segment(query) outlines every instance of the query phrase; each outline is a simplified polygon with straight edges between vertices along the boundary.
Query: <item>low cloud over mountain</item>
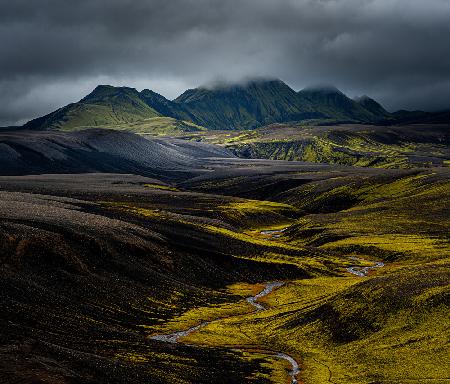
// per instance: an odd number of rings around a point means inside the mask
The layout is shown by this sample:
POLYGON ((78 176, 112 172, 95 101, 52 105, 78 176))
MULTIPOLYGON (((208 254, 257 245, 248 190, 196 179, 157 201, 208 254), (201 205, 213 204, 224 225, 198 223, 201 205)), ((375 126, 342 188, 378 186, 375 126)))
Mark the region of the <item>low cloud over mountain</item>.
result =
POLYGON ((450 107, 450 58, 447 38, 450 34, 450 2, 443 0, 364 0, 314 1, 270 0, 218 1, 209 0, 181 1, 82 0, 75 3, 52 0, 29 1, 16 0, 12 2, 0 1, 0 35, 2 42, 2 54, 0 58, 0 125, 15 124, 49 112, 60 106, 79 99, 99 83, 134 86, 139 89, 150 88, 169 98, 175 98, 185 89, 216 81, 234 81, 251 76, 280 77, 297 90, 314 83, 333 83, 352 97, 367 92, 390 110, 403 108, 436 110, 450 107))

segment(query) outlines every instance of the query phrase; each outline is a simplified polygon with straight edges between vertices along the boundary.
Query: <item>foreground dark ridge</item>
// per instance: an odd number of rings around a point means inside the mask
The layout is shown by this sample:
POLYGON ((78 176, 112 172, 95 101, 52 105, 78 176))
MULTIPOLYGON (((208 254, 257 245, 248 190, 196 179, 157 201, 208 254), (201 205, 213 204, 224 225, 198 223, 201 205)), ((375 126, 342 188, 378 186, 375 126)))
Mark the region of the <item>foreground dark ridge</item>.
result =
MULTIPOLYGON (((157 226, 128 214, 110 211, 90 201, 19 193, 1 193, 2 312, 2 365, 0 371, 2 382, 29 381, 57 382, 61 380, 75 382, 173 382, 182 378, 187 382, 214 382, 224 369, 231 373, 222 382, 242 382, 243 377, 258 367, 240 360, 237 354, 230 351, 225 353, 183 347, 170 349, 145 341, 142 325, 155 325, 190 307, 211 301, 219 304, 236 296, 220 292, 219 287, 238 281, 256 281, 265 276, 300 276, 301 272, 289 266, 281 266, 275 269, 267 264, 237 259, 224 253, 219 241, 201 231, 196 235, 194 229, 181 223, 160 221, 157 226), (149 371, 131 363, 133 354, 149 351, 154 367, 149 371), (180 362, 179 369, 173 370, 173 364, 164 358, 168 353, 180 362), (192 367, 192 356, 206 364, 192 367)), ((124 194, 140 199, 148 197, 168 203, 174 198, 161 190, 142 186, 154 184, 152 179, 108 175, 101 182, 102 189, 93 188, 82 175, 74 183, 80 194, 90 193, 93 200, 122 201, 124 194)), ((62 194, 67 194, 71 186, 61 178, 62 194)), ((200 222, 215 224, 215 220, 199 218, 200 222)), ((96 175, 93 179, 97 184, 102 176, 96 175)), ((51 184, 44 178, 43 189, 51 184)), ((27 187, 34 185, 28 177, 27 187)), ((220 204, 228 199, 220 198, 220 204)))

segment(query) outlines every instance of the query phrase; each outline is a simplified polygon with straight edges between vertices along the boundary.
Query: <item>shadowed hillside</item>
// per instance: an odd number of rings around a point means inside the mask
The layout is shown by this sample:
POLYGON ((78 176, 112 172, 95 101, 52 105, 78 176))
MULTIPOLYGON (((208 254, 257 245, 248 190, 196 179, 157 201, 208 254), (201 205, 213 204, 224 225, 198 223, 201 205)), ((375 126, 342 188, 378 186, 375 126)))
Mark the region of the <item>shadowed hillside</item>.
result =
POLYGON ((102 172, 131 173, 154 176, 160 174, 167 178, 172 173, 195 172, 195 164, 198 159, 205 157, 223 157, 232 156, 230 152, 220 147, 180 140, 158 139, 154 138, 147 140, 140 136, 131 133, 98 129, 92 129, 77 132, 15 131, 4 132, 0 133, 0 174, 9 175, 49 173, 69 173, 102 172))
POLYGON ((200 88, 187 90, 174 101, 184 106, 191 112, 193 119, 201 125, 215 129, 249 129, 275 122, 299 120, 326 117, 320 112, 316 111, 315 105, 306 100, 302 100, 292 89, 280 80, 264 81, 252 81, 243 85, 224 85, 211 88, 200 88))

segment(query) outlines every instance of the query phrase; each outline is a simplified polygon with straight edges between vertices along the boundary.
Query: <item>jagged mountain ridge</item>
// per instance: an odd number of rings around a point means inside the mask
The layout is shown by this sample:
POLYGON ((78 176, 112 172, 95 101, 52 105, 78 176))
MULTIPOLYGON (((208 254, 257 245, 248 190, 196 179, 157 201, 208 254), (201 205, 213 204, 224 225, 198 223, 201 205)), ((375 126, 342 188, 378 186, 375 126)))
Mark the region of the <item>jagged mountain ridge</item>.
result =
POLYGON ((360 100, 353 100, 334 87, 322 87, 308 88, 297 92, 280 80, 253 80, 244 84, 222 85, 211 88, 200 87, 188 90, 172 101, 153 91, 146 89, 140 92, 133 88, 101 85, 79 102, 70 104, 47 115, 30 121, 24 127, 31 129, 55 129, 69 130, 81 127, 104 126, 132 123, 163 116, 191 122, 210 129, 250 129, 273 123, 317 119, 351 122, 375 123, 392 117, 381 105, 372 99, 365 97, 360 100))

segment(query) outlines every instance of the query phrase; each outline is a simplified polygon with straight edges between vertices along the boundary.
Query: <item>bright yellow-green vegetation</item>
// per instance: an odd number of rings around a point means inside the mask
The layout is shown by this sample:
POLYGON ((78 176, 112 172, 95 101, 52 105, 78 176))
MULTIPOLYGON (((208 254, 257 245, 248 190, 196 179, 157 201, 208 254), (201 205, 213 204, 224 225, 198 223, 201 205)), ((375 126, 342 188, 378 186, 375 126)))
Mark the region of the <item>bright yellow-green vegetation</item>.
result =
POLYGON ((96 125, 87 125, 80 122, 74 121, 75 126, 65 126, 60 130, 86 129, 95 127, 96 128, 104 128, 129 131, 140 134, 146 134, 154 136, 165 136, 176 135, 185 132, 200 132, 205 130, 206 128, 200 126, 188 121, 178 120, 170 117, 158 116, 138 120, 132 120, 126 123, 112 121, 105 124, 100 123, 96 125))
POLYGON ((118 202, 111 202, 107 201, 105 202, 99 202, 102 204, 109 207, 118 209, 122 210, 147 217, 153 217, 157 218, 162 217, 165 213, 161 213, 159 209, 145 209, 137 207, 131 204, 118 202))
POLYGON ((268 201, 252 200, 245 199, 247 200, 232 201, 226 204, 220 205, 216 208, 220 214, 222 218, 242 227, 255 227, 255 229, 262 228, 261 230, 274 226, 278 228, 287 226, 293 222, 292 217, 297 214, 297 209, 291 205, 287 204, 268 201))
POLYGON ((228 286, 226 292, 236 297, 236 301, 231 303, 213 304, 205 307, 195 308, 188 311, 179 316, 174 321, 170 321, 160 326, 156 327, 142 326, 148 331, 152 331, 158 334, 164 334, 186 329, 193 327, 205 321, 212 321, 221 318, 236 316, 252 312, 253 308, 244 298, 254 295, 264 288, 261 284, 252 285, 244 283, 239 283, 228 286))
POLYGON ((450 206, 449 192, 450 185, 448 181, 435 181, 433 172, 409 175, 387 183, 377 183, 363 185, 347 180, 341 180, 343 185, 339 185, 325 192, 316 193, 314 186, 310 186, 304 199, 301 204, 326 206, 331 201, 342 198, 359 202, 348 208, 335 213, 306 215, 296 224, 291 236, 292 242, 302 244, 320 244, 321 248, 340 253, 359 253, 368 257, 383 258, 390 260, 408 260, 416 262, 430 261, 450 257, 450 244, 448 236, 448 228, 450 228, 450 219, 447 213, 450 206), (301 235, 309 232, 315 235, 305 237, 301 235))
POLYGON ((244 233, 233 231, 225 228, 209 225, 205 225, 204 229, 215 234, 219 234, 231 239, 237 240, 251 244, 264 246, 265 247, 271 247, 283 249, 296 251, 300 249, 298 246, 291 245, 276 241, 272 240, 267 241, 266 239, 259 238, 250 236, 244 233))
POLYGON ((291 212, 296 210, 293 206, 286 204, 273 202, 269 201, 249 200, 243 201, 235 201, 231 202, 226 205, 219 206, 219 208, 227 215, 240 218, 252 213, 262 213, 260 214, 278 213, 282 214, 291 212))
POLYGON ((144 104, 143 102, 139 101, 136 107, 130 107, 130 103, 125 103, 114 107, 110 104, 95 104, 97 103, 88 104, 80 103, 65 107, 64 116, 64 120, 56 123, 56 127, 63 131, 70 131, 76 129, 90 128, 94 127, 101 128, 110 128, 116 126, 120 126, 124 127, 139 121, 158 116, 158 113, 144 104))
POLYGON ((176 188, 165 185, 159 184, 144 184, 144 187, 155 189, 165 190, 170 191, 180 191, 176 188))
POLYGON ((376 247, 384 250, 406 254, 414 257, 427 259, 432 258, 438 258, 448 254, 449 248, 449 244, 443 243, 438 238, 434 239, 425 236, 411 235, 381 235, 375 236, 356 236, 346 239, 336 241, 326 244, 323 248, 337 248, 349 246, 359 246, 376 247))
POLYGON ((276 383, 278 384, 283 383, 290 384, 287 373, 291 368, 288 362, 282 359, 281 359, 270 353, 258 350, 253 350, 242 350, 242 354, 243 358, 249 361, 253 361, 258 360, 261 367, 267 369, 270 373, 257 372, 251 377, 258 378, 263 378, 267 380, 272 383, 276 383))

